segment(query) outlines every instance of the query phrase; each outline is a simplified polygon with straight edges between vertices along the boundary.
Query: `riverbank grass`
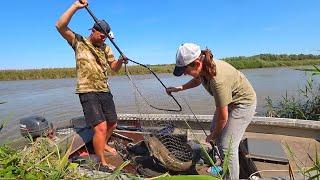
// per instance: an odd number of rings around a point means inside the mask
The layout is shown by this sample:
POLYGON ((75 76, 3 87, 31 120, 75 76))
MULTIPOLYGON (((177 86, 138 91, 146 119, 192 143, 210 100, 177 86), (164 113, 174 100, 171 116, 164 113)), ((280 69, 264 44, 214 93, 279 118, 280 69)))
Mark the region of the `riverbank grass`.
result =
MULTIPOLYGON (((291 67, 295 66, 320 65, 320 55, 281 55, 263 54, 247 57, 242 57, 244 56, 226 58, 222 59, 238 69, 266 68, 267 67, 291 67)), ((76 78, 76 68, 45 68, 43 69, 14 70, 0 70, 0 81, 9 80, 24 80, 47 79, 76 78)), ((161 73, 172 73, 174 68, 174 64, 165 64, 161 65, 146 65, 153 71, 158 74, 161 73)), ((144 67, 137 65, 127 65, 131 75, 135 75, 150 74, 150 71, 144 67)), ((125 70, 123 66, 118 73, 112 72, 109 68, 107 71, 111 76, 120 75, 125 75, 125 70)))

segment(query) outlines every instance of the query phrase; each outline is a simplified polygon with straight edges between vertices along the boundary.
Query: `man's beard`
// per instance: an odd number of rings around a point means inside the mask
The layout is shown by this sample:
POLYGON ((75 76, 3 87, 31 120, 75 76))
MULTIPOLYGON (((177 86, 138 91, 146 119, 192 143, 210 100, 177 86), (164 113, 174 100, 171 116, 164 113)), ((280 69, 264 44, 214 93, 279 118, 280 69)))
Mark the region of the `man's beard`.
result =
POLYGON ((103 44, 103 42, 92 42, 92 45, 96 47, 101 47, 103 44))

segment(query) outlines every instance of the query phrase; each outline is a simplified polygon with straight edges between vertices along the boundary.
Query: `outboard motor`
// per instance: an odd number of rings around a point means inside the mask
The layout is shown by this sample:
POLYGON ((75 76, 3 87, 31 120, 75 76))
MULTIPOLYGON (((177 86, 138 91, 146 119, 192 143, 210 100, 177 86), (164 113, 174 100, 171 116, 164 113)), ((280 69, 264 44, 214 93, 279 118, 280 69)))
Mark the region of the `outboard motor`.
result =
POLYGON ((51 127, 52 125, 48 123, 48 122, 44 117, 40 116, 30 116, 28 117, 27 117, 20 119, 20 131, 22 136, 26 137, 30 137, 30 136, 34 139, 41 136, 47 136, 49 131, 51 130, 51 127))

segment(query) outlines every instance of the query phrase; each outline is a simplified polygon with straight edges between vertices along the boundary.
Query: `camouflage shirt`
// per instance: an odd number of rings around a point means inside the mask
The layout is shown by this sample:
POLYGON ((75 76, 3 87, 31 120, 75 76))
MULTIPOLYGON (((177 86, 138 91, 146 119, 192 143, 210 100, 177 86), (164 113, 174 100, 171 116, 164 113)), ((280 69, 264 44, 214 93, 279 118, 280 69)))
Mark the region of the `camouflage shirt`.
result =
POLYGON ((75 52, 76 64, 77 78, 77 82, 76 93, 99 92, 110 92, 109 86, 107 80, 107 72, 108 62, 116 61, 111 49, 108 45, 104 44, 100 47, 94 47, 89 40, 75 33, 76 37, 70 45, 71 45, 75 52))

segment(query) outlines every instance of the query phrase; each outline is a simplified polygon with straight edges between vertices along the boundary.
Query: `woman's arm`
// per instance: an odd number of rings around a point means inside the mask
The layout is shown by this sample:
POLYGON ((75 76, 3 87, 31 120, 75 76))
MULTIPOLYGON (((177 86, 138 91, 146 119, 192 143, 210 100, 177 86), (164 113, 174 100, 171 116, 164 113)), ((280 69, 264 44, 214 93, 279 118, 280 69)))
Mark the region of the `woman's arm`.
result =
POLYGON ((170 94, 173 92, 183 91, 184 90, 196 87, 200 85, 201 83, 201 82, 200 78, 194 78, 192 79, 188 82, 181 86, 175 87, 168 87, 166 90, 167 93, 170 94))
POLYGON ((210 142, 211 140, 215 140, 218 136, 219 135, 220 135, 228 120, 228 106, 223 106, 225 107, 216 107, 216 111, 217 119, 216 119, 214 128, 211 132, 210 135, 207 136, 206 141, 206 142, 210 142))

